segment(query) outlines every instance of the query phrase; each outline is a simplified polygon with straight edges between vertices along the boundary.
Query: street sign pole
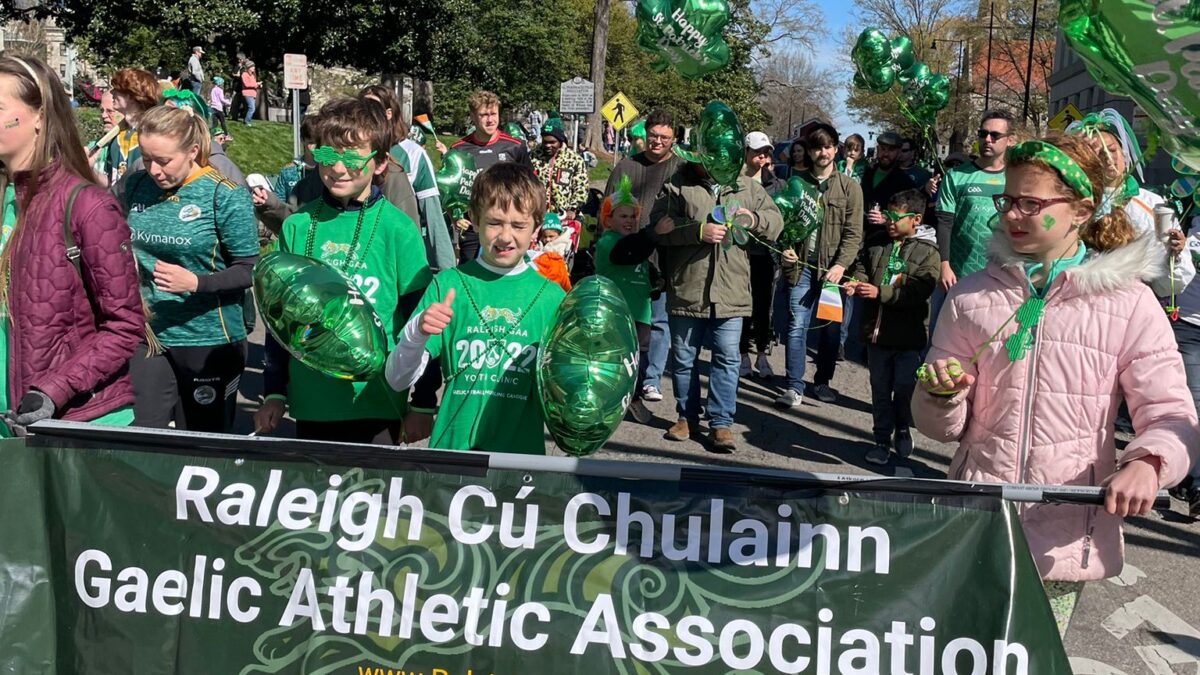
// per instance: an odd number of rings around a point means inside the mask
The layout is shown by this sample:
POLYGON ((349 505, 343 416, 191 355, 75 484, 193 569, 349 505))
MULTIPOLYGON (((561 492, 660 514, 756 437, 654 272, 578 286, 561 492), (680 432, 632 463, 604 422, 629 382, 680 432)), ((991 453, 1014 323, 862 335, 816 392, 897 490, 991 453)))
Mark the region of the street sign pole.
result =
POLYGON ((300 115, 299 89, 291 89, 292 101, 293 135, 294 157, 294 163, 298 165, 302 162, 303 150, 301 146, 301 135, 300 130, 301 126, 300 115))
POLYGON ((574 115, 573 138, 572 146, 574 150, 578 152, 579 142, 579 119, 578 115, 574 115))
POLYGON ((302 162, 303 152, 300 129, 301 127, 299 93, 308 86, 307 60, 305 54, 284 54, 284 86, 291 92, 292 104, 293 139, 293 161, 297 166, 302 162))

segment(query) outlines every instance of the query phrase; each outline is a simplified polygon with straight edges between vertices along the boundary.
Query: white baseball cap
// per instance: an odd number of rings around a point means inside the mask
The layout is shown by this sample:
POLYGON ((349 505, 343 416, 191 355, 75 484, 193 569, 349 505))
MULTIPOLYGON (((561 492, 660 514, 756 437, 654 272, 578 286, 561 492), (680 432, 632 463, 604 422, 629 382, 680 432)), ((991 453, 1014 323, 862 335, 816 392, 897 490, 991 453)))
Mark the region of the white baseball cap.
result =
POLYGON ((746 135, 744 141, 745 145, 748 149, 757 150, 773 147, 769 138, 764 132, 756 131, 746 135))

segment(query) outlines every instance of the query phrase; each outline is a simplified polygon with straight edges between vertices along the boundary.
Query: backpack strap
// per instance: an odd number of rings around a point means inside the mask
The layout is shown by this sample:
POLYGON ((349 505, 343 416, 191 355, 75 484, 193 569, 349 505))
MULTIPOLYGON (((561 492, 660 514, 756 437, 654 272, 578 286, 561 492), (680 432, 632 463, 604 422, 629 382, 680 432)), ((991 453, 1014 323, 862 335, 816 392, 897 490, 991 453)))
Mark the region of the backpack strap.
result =
POLYGON ((66 201, 62 226, 67 259, 82 279, 82 272, 80 263, 81 251, 76 242, 71 229, 71 222, 73 206, 80 191, 87 186, 87 182, 81 181, 71 188, 66 201))

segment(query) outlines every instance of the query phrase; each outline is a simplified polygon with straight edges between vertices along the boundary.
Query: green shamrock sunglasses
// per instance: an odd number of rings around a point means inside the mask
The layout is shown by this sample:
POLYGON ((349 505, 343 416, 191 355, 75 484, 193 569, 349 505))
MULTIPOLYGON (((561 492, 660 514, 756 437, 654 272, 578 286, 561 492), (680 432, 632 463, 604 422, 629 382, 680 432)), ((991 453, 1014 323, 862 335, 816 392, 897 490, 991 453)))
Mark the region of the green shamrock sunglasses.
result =
POLYGON ((377 153, 375 150, 364 156, 360 154, 355 150, 351 149, 340 152, 329 146, 321 146, 313 149, 312 153, 314 161, 325 166, 333 166, 340 162, 351 172, 360 172, 377 153))

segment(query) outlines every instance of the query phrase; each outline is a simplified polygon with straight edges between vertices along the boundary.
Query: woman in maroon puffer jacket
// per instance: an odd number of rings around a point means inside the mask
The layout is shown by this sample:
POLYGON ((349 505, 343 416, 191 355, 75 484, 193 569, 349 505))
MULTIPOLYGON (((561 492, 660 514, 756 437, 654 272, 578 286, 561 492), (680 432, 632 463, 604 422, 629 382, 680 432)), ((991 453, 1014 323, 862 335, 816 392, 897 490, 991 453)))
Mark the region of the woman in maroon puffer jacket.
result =
POLYGON ((127 366, 136 346, 144 339, 144 323, 129 229, 114 198, 91 181, 92 174, 77 131, 67 97, 56 75, 36 57, 0 57, 0 192, 3 196, 0 244, 0 355, 7 367, 0 370, 0 410, 6 411, 0 434, 49 418, 123 425, 131 423, 133 394, 127 366), (64 218, 69 194, 81 183, 71 210, 70 235, 78 249, 68 252, 64 218))

